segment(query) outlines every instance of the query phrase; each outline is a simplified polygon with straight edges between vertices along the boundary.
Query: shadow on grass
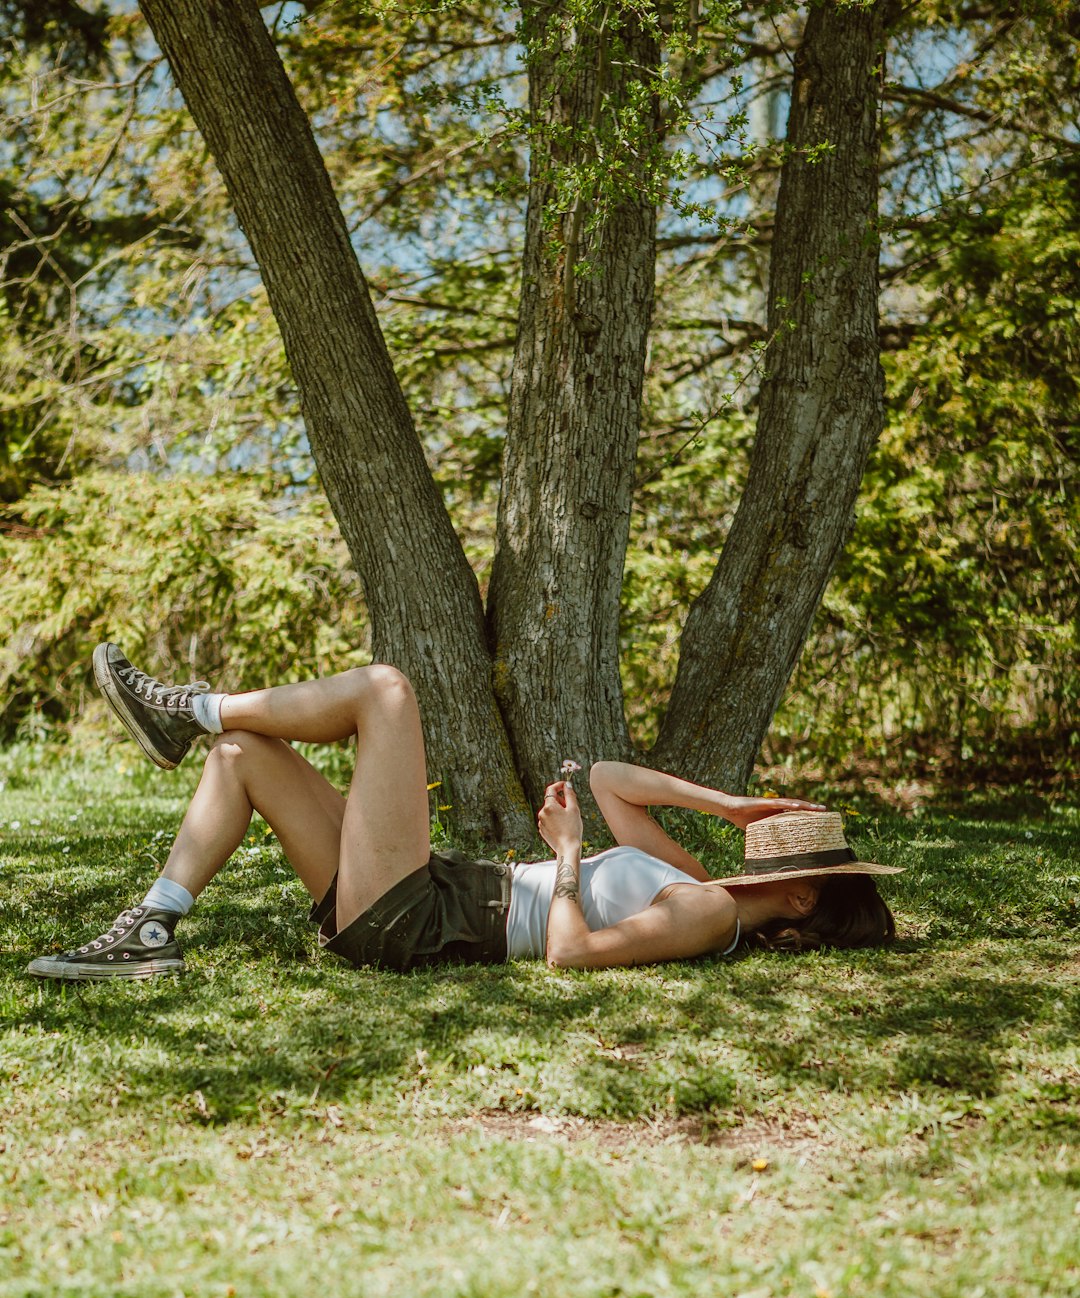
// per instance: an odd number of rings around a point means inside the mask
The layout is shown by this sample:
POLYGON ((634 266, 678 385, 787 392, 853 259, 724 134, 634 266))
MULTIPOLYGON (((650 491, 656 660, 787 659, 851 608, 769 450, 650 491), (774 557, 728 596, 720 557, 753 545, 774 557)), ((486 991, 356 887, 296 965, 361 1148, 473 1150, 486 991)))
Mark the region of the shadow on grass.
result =
POLYGON ((893 790, 883 794, 872 783, 865 785, 853 780, 838 782, 810 781, 781 788, 781 796, 801 797, 826 803, 831 809, 854 808, 862 815, 887 820, 974 818, 987 822, 1044 822, 1054 816, 1061 803, 1076 806, 1076 790, 1065 785, 1034 787, 1020 783, 972 782, 965 785, 944 778, 928 779, 914 777, 909 781, 897 777, 893 790))
POLYGON ((46 1086, 68 1077, 77 1103, 141 1107, 164 1102, 201 1121, 246 1123, 276 1114, 309 1114, 312 1104, 366 1104, 394 1113, 425 1094, 451 1111, 500 1106, 619 1117, 739 1109, 808 1087, 864 1093, 943 1090, 985 1097, 1003 1089, 1025 1049, 1064 1046, 1080 1033, 1080 998, 1066 936, 1075 926, 1068 829, 1040 826, 1037 842, 1018 838, 1016 826, 966 821, 883 825, 881 835, 857 831, 879 859, 907 863, 910 871, 890 883, 890 895, 925 918, 926 939, 902 941, 888 951, 833 953, 797 958, 771 955, 589 974, 554 973, 539 965, 453 967, 407 975, 355 970, 317 951, 296 884, 280 875, 280 857, 230 867, 182 926, 188 977, 115 985, 43 985, 21 976, 29 957, 92 937, 145 886, 147 835, 86 835, 69 854, 51 842, 23 848, 0 910, 0 1018, 16 1070, 46 1086), (1038 925, 1046 940, 987 943, 1031 933, 1038 925))
MULTIPOLYGON (((997 1092, 1016 1064, 1011 1055, 1036 1030, 1047 1047, 1065 1047, 1080 1030, 1080 992, 1068 983, 1075 964, 1066 952, 1046 944, 1037 963, 1059 979, 1033 977, 1028 959, 1025 979, 1010 977, 989 958, 986 970, 966 969, 971 954, 912 943, 865 960, 861 973, 845 969, 842 954, 827 957, 837 979, 814 987, 799 977, 800 995, 783 987, 783 973, 758 972, 740 988, 739 1013, 747 1025, 748 1052, 759 1068, 775 1081, 792 1086, 807 1082, 830 1090, 897 1091, 950 1090, 985 1097, 997 1092)), ((695 1017, 709 1011, 704 992, 691 1008, 695 1017)))
MULTIPOLYGON (((557 975, 535 966, 455 967, 406 975, 350 969, 325 956, 312 964, 292 963, 275 950, 257 956, 240 941, 214 947, 203 940, 188 947, 194 969, 185 979, 156 980, 151 984, 24 987, 3 1016, 29 1036, 31 1051, 120 1090, 123 1106, 169 1101, 197 1120, 226 1123, 308 1112, 313 1104, 369 1104, 393 1110, 399 1098, 440 1091, 449 1110, 473 1107, 552 1108, 594 1117, 634 1117, 748 1107, 760 1100, 762 1078, 770 1094, 809 1087, 856 1093, 954 1091, 970 1096, 992 1096, 1015 1066, 1011 1054, 1036 1032, 1064 1044, 1080 1032, 1080 992, 1056 978, 1002 981, 1001 970, 964 968, 963 952, 935 962, 929 949, 824 956, 802 961, 760 955, 732 964, 706 962, 604 974, 557 975)), ((1047 973, 1068 960, 1043 950, 1047 973)))

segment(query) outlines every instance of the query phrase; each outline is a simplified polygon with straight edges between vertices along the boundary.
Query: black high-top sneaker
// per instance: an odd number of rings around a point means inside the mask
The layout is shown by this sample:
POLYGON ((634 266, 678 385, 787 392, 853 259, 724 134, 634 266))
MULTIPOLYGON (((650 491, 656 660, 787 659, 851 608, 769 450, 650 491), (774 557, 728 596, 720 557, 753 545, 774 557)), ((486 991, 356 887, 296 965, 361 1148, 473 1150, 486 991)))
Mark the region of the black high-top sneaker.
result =
POLYGON ((35 959, 27 967, 27 973, 38 977, 54 979, 77 979, 144 978, 164 973, 183 972, 186 966, 180 948, 173 935, 179 915, 140 905, 121 913, 107 932, 78 949, 35 959))
POLYGON ((186 754, 194 740, 207 732, 195 718, 191 705, 193 695, 210 691, 207 682, 196 682, 181 686, 165 685, 135 668, 114 644, 104 643, 97 646, 93 655, 94 675, 109 704, 147 756, 159 767, 169 769, 176 767, 186 754))

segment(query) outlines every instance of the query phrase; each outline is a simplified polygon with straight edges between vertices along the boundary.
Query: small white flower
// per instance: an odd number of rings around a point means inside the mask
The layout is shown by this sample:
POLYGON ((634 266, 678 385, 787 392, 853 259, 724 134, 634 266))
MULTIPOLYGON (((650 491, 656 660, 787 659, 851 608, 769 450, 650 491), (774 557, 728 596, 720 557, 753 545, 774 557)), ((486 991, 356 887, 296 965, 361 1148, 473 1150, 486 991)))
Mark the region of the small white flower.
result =
POLYGON ((1030 831, 1025 831, 1025 839, 1032 839, 1034 834, 1030 831))
POLYGON ((9 827, 11 830, 16 831, 21 828, 21 821, 11 821, 9 827))
POLYGON ((561 763, 560 772, 564 779, 568 781, 577 773, 582 769, 580 764, 571 759, 566 759, 561 763))

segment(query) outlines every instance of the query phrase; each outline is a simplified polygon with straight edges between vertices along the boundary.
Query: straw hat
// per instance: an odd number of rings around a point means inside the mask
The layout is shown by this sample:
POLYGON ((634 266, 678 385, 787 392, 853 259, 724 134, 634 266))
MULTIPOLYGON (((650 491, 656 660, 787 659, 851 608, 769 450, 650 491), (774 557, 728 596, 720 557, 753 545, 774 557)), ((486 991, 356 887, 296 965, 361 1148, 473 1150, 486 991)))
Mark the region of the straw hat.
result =
POLYGON ((903 872, 902 868, 858 861, 844 839, 842 815, 837 812, 789 812, 767 817, 747 825, 745 835, 744 874, 712 881, 720 886, 766 883, 794 878, 838 874, 858 874, 885 875, 903 872))

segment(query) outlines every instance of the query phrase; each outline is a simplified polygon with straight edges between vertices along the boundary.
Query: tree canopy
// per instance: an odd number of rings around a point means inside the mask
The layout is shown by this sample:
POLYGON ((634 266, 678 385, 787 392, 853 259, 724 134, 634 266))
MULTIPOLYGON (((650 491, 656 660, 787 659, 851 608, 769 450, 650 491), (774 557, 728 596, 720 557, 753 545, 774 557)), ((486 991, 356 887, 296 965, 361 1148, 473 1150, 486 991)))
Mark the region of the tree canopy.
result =
MULTIPOLYGON (((501 713, 535 717, 561 671, 569 686, 535 736, 511 723, 509 767, 531 792, 565 755, 592 760, 613 751, 573 752, 573 700, 608 674, 607 744, 647 751, 661 732, 691 605, 708 587, 742 499, 769 387, 786 392, 795 340, 813 342, 822 267, 795 265, 796 286, 766 302, 781 256, 800 251, 776 207, 785 166, 820 180, 835 160, 836 139, 789 140, 784 125, 808 18, 875 11, 884 29, 873 104, 881 151, 874 196, 881 294, 877 341, 885 374, 884 430, 867 464, 852 533, 764 745, 768 761, 943 765, 1036 744, 1043 760, 1063 764, 1076 723, 1077 13, 1072 5, 729 5, 682 11, 580 2, 515 9, 283 3, 261 14, 312 127, 425 458, 478 582, 478 634, 501 713), (626 506, 600 493, 597 521, 553 538, 550 564, 611 533, 609 518, 625 513, 625 559, 613 548, 591 596, 608 629, 559 625, 546 640, 544 586, 571 581, 530 558, 518 628, 535 624, 547 667, 518 654, 500 678, 499 609, 479 605, 522 532, 511 505, 540 483, 534 456, 561 443, 590 373, 595 384, 628 382, 618 435, 626 443, 626 506), (521 486, 508 495, 506 471, 533 434, 521 486), (616 344, 599 331, 615 318, 638 321, 616 344), (564 346, 566 372, 544 350, 564 346)), ((141 16, 125 5, 4 5, 3 116, 2 448, 5 728, 62 725, 80 700, 76 668, 92 640, 118 627, 177 670, 241 677, 327 669, 368 636, 347 554, 327 515, 280 329, 221 176, 141 16), (184 513, 200 517, 166 582, 155 577, 153 517, 182 529, 184 513), (259 578, 283 562, 310 598, 252 602, 259 578), (94 512, 115 520, 103 574, 94 512), (247 566, 220 562, 247 534, 247 566)), ((744 780, 778 700, 769 697, 760 729, 724 758, 704 750, 692 774, 744 780)), ((660 752, 670 766, 691 747, 692 718, 660 752)), ((601 454, 572 491, 588 504, 587 481, 609 484, 601 454)), ((593 447, 610 447, 617 434, 584 414, 593 447)), ((455 779, 443 750, 431 778, 455 779)))

